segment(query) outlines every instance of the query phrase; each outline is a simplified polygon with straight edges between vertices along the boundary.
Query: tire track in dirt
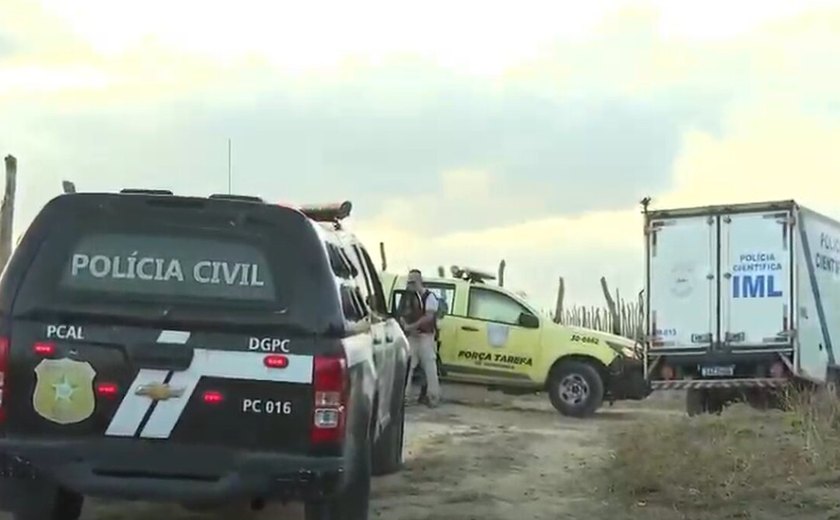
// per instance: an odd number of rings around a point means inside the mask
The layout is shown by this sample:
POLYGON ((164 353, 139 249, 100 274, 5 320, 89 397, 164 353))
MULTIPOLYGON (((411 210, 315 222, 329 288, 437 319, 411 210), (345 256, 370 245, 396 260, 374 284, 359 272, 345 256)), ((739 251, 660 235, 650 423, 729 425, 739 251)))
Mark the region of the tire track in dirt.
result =
POLYGON ((444 518, 456 520, 525 518, 535 520, 579 517, 593 510, 590 498, 581 494, 580 472, 604 453, 599 441, 598 425, 610 420, 577 421, 559 417, 554 411, 491 406, 469 406, 448 404, 441 410, 412 412, 410 416, 414 429, 423 430, 429 425, 450 424, 448 431, 434 433, 427 437, 417 433, 418 438, 410 443, 412 449, 403 472, 380 480, 375 487, 373 506, 377 518, 400 520, 428 520, 444 518))

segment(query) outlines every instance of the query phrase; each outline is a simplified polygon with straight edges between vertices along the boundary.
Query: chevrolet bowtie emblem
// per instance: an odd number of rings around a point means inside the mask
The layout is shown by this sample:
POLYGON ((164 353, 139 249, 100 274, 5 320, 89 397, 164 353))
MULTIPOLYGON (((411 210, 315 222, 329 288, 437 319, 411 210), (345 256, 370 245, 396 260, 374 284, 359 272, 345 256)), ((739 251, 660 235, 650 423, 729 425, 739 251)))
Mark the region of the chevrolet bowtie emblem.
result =
POLYGON ((161 383, 150 383, 138 387, 135 392, 136 395, 145 396, 157 401, 161 401, 179 397, 183 395, 184 389, 171 387, 167 384, 161 383))

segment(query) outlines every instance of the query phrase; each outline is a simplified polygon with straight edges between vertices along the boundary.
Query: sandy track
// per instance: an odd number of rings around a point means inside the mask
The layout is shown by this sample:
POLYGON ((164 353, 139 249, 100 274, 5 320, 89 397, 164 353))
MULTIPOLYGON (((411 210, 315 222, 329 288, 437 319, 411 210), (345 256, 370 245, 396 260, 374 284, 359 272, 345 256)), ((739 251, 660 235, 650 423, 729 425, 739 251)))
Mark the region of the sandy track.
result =
MULTIPOLYGON (((596 419, 581 421, 561 417, 548 405, 545 397, 512 398, 499 394, 486 392, 482 387, 446 386, 449 402, 434 410, 414 405, 408 409, 406 467, 401 473, 374 480, 372 517, 387 520, 428 520, 444 518, 454 520, 517 518, 531 520, 596 517, 599 505, 580 481, 584 469, 605 455, 604 432, 624 420, 644 414, 664 413, 646 406, 605 408, 596 419)), ((253 516, 238 509, 201 514, 188 512, 176 506, 139 503, 89 501, 82 517, 86 520, 147 520, 151 518, 164 518, 168 520, 253 518, 277 520, 302 518, 300 508, 273 506, 253 516)), ((0 520, 9 520, 8 516, 0 514, 0 520)))

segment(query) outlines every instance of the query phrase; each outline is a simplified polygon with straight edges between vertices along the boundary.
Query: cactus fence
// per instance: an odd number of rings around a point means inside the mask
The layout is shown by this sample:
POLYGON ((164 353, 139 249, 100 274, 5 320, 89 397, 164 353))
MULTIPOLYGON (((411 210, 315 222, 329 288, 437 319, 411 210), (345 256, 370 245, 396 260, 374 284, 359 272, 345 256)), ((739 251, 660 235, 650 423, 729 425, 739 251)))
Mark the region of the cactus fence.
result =
POLYGON ((618 309, 618 321, 614 317, 608 307, 584 306, 575 305, 569 308, 564 308, 559 318, 556 313, 552 317, 554 321, 563 324, 583 327, 606 332, 617 333, 622 336, 633 339, 641 339, 644 334, 644 310, 642 302, 621 300, 616 302, 618 309))

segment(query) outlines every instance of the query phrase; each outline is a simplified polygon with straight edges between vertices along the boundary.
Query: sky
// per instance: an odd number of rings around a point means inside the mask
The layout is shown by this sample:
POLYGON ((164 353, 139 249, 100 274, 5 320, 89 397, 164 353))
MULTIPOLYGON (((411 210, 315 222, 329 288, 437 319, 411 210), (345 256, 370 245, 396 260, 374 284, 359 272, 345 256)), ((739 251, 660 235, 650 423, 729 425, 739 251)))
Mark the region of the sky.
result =
POLYGON ((14 154, 19 164, 15 233, 21 233, 45 202, 60 193, 62 179, 73 180, 80 191, 111 191, 126 187, 168 188, 179 194, 203 195, 227 191, 228 139, 232 142, 232 191, 290 203, 354 201, 350 224, 374 253, 384 241, 390 270, 463 265, 494 271, 501 258, 507 260, 506 285, 525 292, 537 307, 552 307, 559 276, 565 279, 567 303, 601 305, 600 276, 628 297, 637 293, 643 284, 643 234, 639 200, 649 195, 653 208, 791 198, 840 219, 840 30, 840 3, 814 0, 743 2, 670 0, 569 2, 557 0, 426 2, 411 4, 381 0, 287 2, 244 0, 235 3, 96 0, 0 0, 0 155, 14 154))

